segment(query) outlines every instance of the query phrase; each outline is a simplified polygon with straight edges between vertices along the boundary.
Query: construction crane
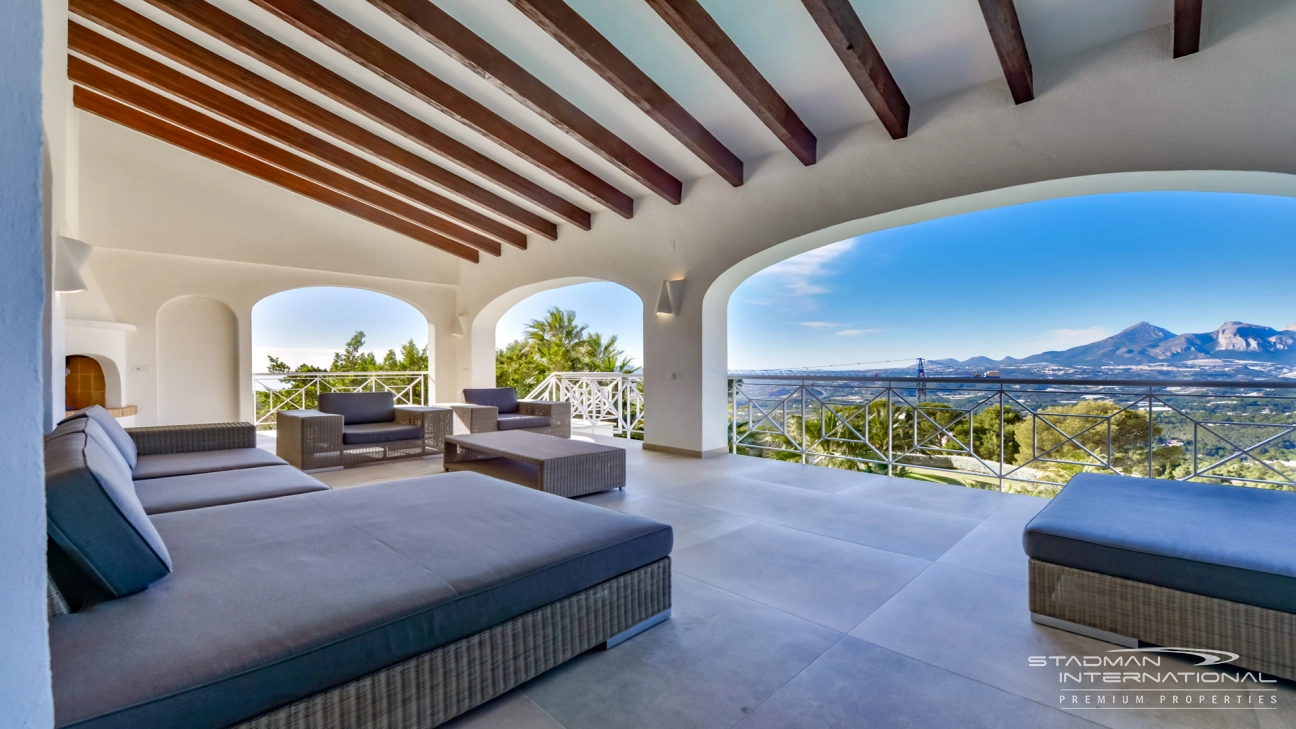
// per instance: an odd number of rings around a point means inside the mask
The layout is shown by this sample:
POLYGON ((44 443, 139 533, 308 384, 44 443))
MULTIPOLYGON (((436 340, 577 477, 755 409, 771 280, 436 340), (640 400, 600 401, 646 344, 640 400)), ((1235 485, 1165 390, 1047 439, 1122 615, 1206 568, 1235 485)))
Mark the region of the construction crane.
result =
POLYGON ((923 358, 918 358, 918 364, 916 377, 921 380, 916 387, 916 402, 922 402, 926 400, 927 394, 927 386, 925 382, 921 382, 926 376, 923 358))

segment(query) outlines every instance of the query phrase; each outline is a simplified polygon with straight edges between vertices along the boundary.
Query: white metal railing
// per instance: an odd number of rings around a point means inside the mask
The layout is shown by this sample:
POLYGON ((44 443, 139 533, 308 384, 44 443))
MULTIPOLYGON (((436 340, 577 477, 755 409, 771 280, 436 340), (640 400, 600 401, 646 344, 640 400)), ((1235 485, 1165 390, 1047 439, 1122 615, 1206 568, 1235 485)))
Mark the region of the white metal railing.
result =
POLYGON ((635 435, 642 437, 644 424, 643 375, 639 374, 588 372, 557 372, 551 374, 527 395, 525 399, 563 401, 571 403, 573 423, 574 427, 610 427, 617 436, 629 437, 635 435))
POLYGON ((261 429, 274 427, 277 413, 282 410, 308 410, 317 408, 319 394, 335 392, 392 392, 398 405, 426 405, 430 374, 426 372, 384 372, 324 372, 254 373, 253 378, 257 427, 261 429))
POLYGON ((986 488, 1052 495, 1074 474, 1083 471, 1296 490, 1296 382, 1087 380, 732 375, 729 383, 731 452, 890 474, 931 477, 986 488))

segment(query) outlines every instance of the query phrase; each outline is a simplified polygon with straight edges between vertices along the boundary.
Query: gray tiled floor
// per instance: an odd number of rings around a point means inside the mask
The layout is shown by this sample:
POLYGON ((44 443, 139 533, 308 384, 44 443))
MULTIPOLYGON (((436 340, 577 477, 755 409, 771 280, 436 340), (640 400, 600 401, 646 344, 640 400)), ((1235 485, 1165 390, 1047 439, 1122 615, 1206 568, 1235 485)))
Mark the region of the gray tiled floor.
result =
MULTIPOLYGON (((1021 529, 1046 500, 736 456, 695 460, 642 451, 635 442, 598 439, 627 449, 627 489, 584 497, 586 502, 670 523, 676 529, 672 619, 609 651, 587 653, 452 722, 454 729, 778 728, 931 727, 1255 727, 1262 729, 1296 726, 1296 690, 1281 685, 1278 711, 1061 710, 1057 673, 1028 667, 1031 655, 1092 654, 1114 646, 1031 623, 1027 609, 1025 560, 1020 541, 1021 529)), ((332 486, 351 486, 440 472, 440 461, 414 461, 322 474, 332 486)))

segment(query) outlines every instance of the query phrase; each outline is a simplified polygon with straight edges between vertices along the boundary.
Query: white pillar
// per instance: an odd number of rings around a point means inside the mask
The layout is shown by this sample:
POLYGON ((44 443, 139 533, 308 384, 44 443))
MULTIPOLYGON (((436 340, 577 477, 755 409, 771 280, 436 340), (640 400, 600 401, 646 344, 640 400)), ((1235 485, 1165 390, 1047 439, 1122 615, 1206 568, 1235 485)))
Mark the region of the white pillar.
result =
POLYGON ((685 280, 677 314, 657 314, 654 307, 644 307, 645 448, 685 456, 706 457, 727 453, 727 340, 725 312, 704 316, 703 293, 697 284, 685 280))

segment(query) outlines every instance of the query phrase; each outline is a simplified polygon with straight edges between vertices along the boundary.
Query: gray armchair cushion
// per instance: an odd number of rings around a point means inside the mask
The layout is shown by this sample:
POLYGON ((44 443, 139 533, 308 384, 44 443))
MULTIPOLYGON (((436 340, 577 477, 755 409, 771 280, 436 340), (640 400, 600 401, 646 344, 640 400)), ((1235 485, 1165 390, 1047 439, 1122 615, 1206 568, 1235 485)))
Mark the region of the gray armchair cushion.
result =
POLYGON ((86 417, 79 426, 45 442, 47 520, 49 536, 89 579, 115 598, 139 592, 168 574, 172 565, 168 550, 139 502, 129 475, 119 454, 110 454, 102 443, 108 436, 92 432, 103 429, 94 421, 86 417))
POLYGON ((1032 559, 1158 586, 1296 614, 1296 493, 1244 487, 1094 474, 1079 474, 1025 527, 1024 550, 1032 559))
POLYGON ((421 440, 424 436, 424 429, 416 425, 382 422, 384 423, 369 423, 356 425, 346 424, 343 428, 343 445, 358 445, 377 444, 398 441, 421 440))
POLYGON ((518 401, 515 388, 480 388, 478 389, 463 389, 462 394, 465 403, 477 405, 497 407, 500 414, 518 413, 518 401))
POLYGON ((97 423, 116 447, 129 467, 133 469, 136 465, 137 459, 137 447, 134 441, 128 433, 106 409, 98 405, 94 405, 75 412, 63 419, 60 424, 66 423, 76 419, 87 418, 97 423))
POLYGON ((394 394, 389 392, 376 392, 374 393, 320 393, 318 400, 318 410, 325 413, 343 415, 345 424, 352 425, 395 421, 394 394))
POLYGON ((548 427, 552 421, 549 417, 534 415, 514 414, 502 414, 497 417, 497 430, 527 429, 531 428, 548 427))
POLYGON ((140 456, 138 464, 131 474, 134 481, 182 475, 281 465, 288 465, 287 461, 274 454, 259 448, 239 448, 233 449, 161 454, 140 456))
POLYGON ((135 483, 136 494, 146 513, 151 515, 321 491, 328 491, 329 487, 308 475, 288 465, 282 465, 142 480, 135 483))

